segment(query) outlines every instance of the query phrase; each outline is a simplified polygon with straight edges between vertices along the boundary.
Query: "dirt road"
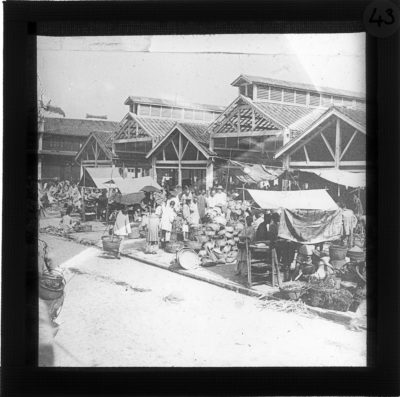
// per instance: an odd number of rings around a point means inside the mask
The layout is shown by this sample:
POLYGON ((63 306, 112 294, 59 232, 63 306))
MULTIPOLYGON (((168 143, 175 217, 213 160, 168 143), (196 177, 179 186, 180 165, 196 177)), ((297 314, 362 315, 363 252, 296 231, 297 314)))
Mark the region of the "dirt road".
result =
POLYGON ((350 331, 343 326, 318 317, 310 319, 299 315, 276 312, 261 307, 258 300, 126 258, 120 260, 107 258, 98 248, 86 247, 54 237, 42 236, 50 245, 60 266, 64 268, 67 281, 66 297, 63 309, 58 319, 60 329, 56 339, 56 366, 252 366, 364 366, 366 362, 366 333, 350 331))

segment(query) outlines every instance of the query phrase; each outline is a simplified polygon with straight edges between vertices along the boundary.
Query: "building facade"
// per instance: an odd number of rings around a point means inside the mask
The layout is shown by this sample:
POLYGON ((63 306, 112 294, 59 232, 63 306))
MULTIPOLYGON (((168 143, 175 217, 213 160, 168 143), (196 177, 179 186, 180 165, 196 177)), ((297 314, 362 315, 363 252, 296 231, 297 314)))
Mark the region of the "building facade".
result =
MULTIPOLYGON (((129 111, 121 122, 113 142, 113 152, 115 156, 115 164, 119 167, 127 168, 128 173, 134 177, 153 175, 155 176, 156 168, 152 162, 152 157, 147 155, 168 134, 177 123, 191 124, 196 125, 206 126, 220 114, 224 108, 219 106, 209 105, 177 103, 170 101, 155 98, 139 97, 129 96, 125 102, 125 105, 129 106, 129 111)), ((159 164, 159 174, 161 175, 161 164, 159 164)), ((176 180, 180 179, 176 176, 176 180)))
POLYGON ((75 161, 75 157, 77 153, 82 147, 92 131, 112 131, 117 128, 118 123, 103 120, 81 119, 75 119, 60 117, 47 117, 43 115, 39 116, 38 132, 38 181, 55 180, 69 180, 75 182, 79 181, 80 175, 80 167, 75 161))

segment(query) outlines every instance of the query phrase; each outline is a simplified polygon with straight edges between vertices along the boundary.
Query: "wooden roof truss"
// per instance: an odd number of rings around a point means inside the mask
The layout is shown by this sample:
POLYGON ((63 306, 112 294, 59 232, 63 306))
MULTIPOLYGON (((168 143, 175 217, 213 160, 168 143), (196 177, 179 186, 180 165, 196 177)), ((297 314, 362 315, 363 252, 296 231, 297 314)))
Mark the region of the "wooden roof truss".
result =
POLYGON ((138 138, 149 138, 149 135, 147 131, 142 127, 138 121, 130 118, 127 118, 125 122, 120 129, 117 134, 115 138, 115 140, 125 139, 138 138))
POLYGON ((236 101, 231 104, 227 109, 210 127, 210 131, 214 137, 222 137, 231 134, 246 136, 262 136, 283 128, 278 123, 269 118, 250 102, 239 97, 236 101))

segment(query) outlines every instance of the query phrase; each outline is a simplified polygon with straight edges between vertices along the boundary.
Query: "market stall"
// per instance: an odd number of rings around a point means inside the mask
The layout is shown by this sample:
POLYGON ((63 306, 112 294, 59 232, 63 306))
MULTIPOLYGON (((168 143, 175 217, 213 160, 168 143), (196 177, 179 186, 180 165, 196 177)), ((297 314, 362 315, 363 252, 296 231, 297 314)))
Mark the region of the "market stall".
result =
MULTIPOLYGON (((343 224, 342 211, 324 190, 272 192, 265 191, 249 190, 250 195, 261 208, 275 210, 279 208, 280 216, 278 238, 284 241, 292 242, 297 245, 293 261, 295 273, 294 281, 280 285, 280 289, 288 299, 302 299, 306 304, 326 309, 344 311, 351 310, 355 311, 365 297, 366 273, 365 251, 362 247, 354 246, 349 248, 340 244, 343 224)), ((249 260, 248 268, 251 275, 252 264, 249 260)), ((277 258, 274 251, 272 258, 277 258)), ((277 265, 277 272, 279 277, 279 270, 277 265)))

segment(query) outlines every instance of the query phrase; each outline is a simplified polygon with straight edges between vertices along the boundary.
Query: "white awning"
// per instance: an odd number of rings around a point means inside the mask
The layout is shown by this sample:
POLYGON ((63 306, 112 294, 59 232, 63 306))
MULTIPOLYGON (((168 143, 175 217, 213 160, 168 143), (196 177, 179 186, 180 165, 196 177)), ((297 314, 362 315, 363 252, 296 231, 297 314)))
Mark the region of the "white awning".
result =
POLYGON ((248 189, 249 193, 256 203, 263 209, 277 209, 282 208, 289 209, 326 210, 333 210, 338 209, 338 206, 328 193, 324 189, 293 191, 278 191, 256 190, 248 189))
POLYGON ((364 188, 366 185, 366 176, 365 172, 351 172, 342 170, 334 169, 320 169, 316 170, 310 169, 300 169, 300 171, 309 173, 313 173, 322 178, 334 183, 348 187, 360 188, 364 188))

